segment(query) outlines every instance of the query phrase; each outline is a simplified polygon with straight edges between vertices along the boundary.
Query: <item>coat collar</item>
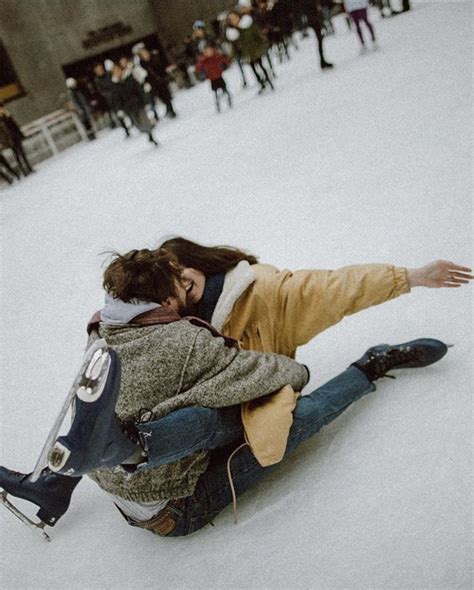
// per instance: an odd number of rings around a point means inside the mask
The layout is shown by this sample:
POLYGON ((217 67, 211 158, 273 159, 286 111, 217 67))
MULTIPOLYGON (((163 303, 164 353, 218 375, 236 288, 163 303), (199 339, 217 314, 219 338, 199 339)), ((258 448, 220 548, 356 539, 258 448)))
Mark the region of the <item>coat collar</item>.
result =
POLYGON ((217 330, 221 330, 224 324, 232 310, 236 302, 245 291, 255 280, 256 276, 250 265, 247 261, 240 261, 235 268, 227 272, 225 278, 222 293, 218 301, 211 319, 211 323, 217 330))

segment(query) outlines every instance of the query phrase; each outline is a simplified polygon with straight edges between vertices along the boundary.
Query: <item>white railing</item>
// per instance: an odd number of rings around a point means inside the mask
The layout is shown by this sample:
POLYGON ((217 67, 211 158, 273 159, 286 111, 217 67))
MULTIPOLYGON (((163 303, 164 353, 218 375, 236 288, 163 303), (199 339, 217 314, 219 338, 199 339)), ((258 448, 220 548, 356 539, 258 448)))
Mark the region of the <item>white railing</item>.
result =
POLYGON ((33 163, 41 161, 47 158, 58 154, 72 145, 88 139, 86 131, 77 114, 74 112, 61 109, 33 121, 22 127, 22 131, 25 135, 24 148, 27 156, 31 157, 33 163))
MULTIPOLYGON (((74 143, 78 140, 87 140, 87 134, 76 113, 64 110, 58 110, 21 127, 26 139, 33 138, 37 140, 40 135, 50 151, 50 155, 56 155, 60 152, 64 145, 64 137, 72 133, 76 135, 74 143)), ((72 142, 66 142, 70 145, 72 142)), ((32 142, 28 142, 27 146, 32 142)))

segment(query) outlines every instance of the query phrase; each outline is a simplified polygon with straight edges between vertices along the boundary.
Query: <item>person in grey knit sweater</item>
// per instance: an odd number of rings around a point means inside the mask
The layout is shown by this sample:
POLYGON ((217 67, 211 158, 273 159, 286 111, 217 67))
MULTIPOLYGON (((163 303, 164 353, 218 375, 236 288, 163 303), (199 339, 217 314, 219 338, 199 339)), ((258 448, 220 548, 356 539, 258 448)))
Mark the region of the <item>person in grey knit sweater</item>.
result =
MULTIPOLYGON (((283 355, 259 353, 226 347, 222 338, 213 336, 208 330, 183 320, 168 324, 145 327, 126 325, 101 325, 98 332, 92 332, 91 341, 101 336, 119 354, 122 366, 121 392, 116 408, 117 416, 124 421, 137 420, 141 409, 148 408, 156 419, 180 408, 194 406, 217 408, 232 406, 269 394, 288 384, 300 392, 308 381, 308 371, 305 366, 283 355)), ((128 473, 120 467, 95 471, 90 476, 106 491, 125 500, 139 502, 153 502, 189 496, 194 490, 199 477, 206 471, 209 461, 209 452, 201 450, 173 463, 128 473)))

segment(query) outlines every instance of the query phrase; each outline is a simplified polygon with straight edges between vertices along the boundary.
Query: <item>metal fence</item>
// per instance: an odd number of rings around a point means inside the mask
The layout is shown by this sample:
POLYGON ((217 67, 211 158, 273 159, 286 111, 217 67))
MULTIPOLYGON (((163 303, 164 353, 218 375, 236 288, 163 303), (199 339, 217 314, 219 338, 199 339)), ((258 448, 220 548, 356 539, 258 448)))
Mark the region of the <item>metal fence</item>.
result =
POLYGON ((33 164, 40 162, 63 151, 72 145, 81 141, 87 141, 87 134, 76 113, 63 110, 58 110, 46 116, 36 120, 23 127, 22 130, 26 138, 23 144, 26 153, 33 164))

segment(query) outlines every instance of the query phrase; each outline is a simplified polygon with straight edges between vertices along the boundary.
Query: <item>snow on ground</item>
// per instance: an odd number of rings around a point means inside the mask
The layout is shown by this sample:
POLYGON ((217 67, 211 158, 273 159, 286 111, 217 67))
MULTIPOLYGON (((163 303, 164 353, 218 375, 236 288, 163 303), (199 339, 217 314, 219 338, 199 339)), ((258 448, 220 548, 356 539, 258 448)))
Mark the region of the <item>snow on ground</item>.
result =
MULTIPOLYGON (((80 363, 88 316, 102 304, 101 280, 103 251, 153 246, 165 235, 180 234, 207 243, 227 243, 244 247, 282 268, 331 267, 372 261, 417 266, 439 257, 472 265, 470 218, 472 135, 471 109, 471 10, 469 2, 416 3, 413 12, 382 21, 373 13, 381 49, 359 57, 357 40, 339 19, 337 36, 327 39, 327 57, 337 65, 333 72, 319 71, 314 38, 303 40, 290 63, 278 65, 277 91, 257 98, 255 87, 242 91, 236 68, 225 73, 236 102, 233 110, 217 115, 207 83, 176 96, 177 121, 164 121, 156 131, 162 146, 155 151, 141 135, 125 141, 120 130, 104 133, 97 142, 77 146, 42 164, 36 174, 2 192, 2 464, 25 471, 30 470, 80 363)), ((371 345, 430 335, 456 344, 440 364, 378 384, 378 392, 363 399, 301 449, 264 482, 239 500, 240 522, 234 527, 229 508, 216 519, 215 525, 184 539, 161 539, 127 526, 106 496, 87 478, 78 487, 69 511, 51 532, 54 540, 47 544, 2 509, 2 587, 6 589, 127 589, 131 588, 242 589, 449 589, 470 587, 471 508, 471 474, 472 288, 442 291, 421 290, 343 321, 300 351, 299 358, 311 366, 313 387, 339 372, 371 345)))

